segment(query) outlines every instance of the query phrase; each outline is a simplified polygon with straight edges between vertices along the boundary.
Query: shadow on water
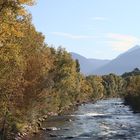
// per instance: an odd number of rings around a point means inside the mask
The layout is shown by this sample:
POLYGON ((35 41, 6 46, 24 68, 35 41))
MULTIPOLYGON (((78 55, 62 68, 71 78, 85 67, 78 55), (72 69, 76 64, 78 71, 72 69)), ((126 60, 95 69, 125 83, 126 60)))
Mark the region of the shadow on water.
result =
POLYGON ((69 115, 57 116, 49 118, 44 124, 44 127, 48 129, 47 130, 40 133, 31 138, 30 140, 64 140, 68 139, 77 140, 139 140, 140 138, 140 115, 139 113, 135 114, 131 111, 129 107, 124 105, 122 100, 120 99, 109 99, 107 100, 101 100, 94 104, 91 103, 79 106, 77 110, 69 115))

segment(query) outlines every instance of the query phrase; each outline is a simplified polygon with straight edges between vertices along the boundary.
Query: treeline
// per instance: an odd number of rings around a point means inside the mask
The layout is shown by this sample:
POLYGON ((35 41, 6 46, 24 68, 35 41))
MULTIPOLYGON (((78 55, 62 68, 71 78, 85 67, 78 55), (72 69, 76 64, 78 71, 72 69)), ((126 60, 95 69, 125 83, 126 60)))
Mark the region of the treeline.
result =
POLYGON ((136 67, 133 71, 124 73, 123 75, 119 76, 112 74, 100 76, 90 76, 86 78, 88 82, 92 85, 93 93, 92 95, 93 99, 110 98, 115 97, 120 97, 124 99, 124 103, 127 105, 131 105, 130 106, 134 112, 140 112, 140 70, 137 68, 136 67))
POLYGON ((119 97, 123 95, 124 83, 125 83, 123 78, 114 74, 108 74, 110 75, 96 76, 90 76, 86 77, 87 80, 90 84, 92 88, 93 92, 92 91, 92 96, 94 100, 98 99, 114 97, 119 97))
POLYGON ((37 32, 33 24, 32 25, 31 15, 24 9, 26 4, 30 5, 34 4, 32 0, 2 0, 0 3, 0 135, 1 139, 12 139, 18 132, 22 132, 26 130, 31 130, 35 131, 40 125, 39 119, 47 115, 58 114, 66 110, 75 105, 85 102, 91 101, 95 101, 103 98, 114 97, 122 96, 124 92, 125 87, 127 87, 127 93, 134 93, 140 94, 136 91, 139 89, 139 82, 137 78, 133 77, 117 76, 113 74, 102 76, 90 76, 86 77, 80 73, 80 66, 78 60, 74 61, 69 53, 64 49, 60 47, 57 49, 50 47, 44 43, 44 37, 41 32, 37 32))

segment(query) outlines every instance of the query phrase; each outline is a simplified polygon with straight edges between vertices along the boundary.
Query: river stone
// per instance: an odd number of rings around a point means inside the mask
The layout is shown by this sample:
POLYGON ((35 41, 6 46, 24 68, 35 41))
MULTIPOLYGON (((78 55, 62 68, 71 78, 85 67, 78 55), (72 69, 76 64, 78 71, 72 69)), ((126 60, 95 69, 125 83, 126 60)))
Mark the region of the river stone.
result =
POLYGON ((51 138, 52 137, 57 137, 57 135, 53 134, 49 134, 51 138))
POLYGON ((45 129, 48 131, 51 131, 60 130, 60 128, 53 127, 49 127, 45 129))

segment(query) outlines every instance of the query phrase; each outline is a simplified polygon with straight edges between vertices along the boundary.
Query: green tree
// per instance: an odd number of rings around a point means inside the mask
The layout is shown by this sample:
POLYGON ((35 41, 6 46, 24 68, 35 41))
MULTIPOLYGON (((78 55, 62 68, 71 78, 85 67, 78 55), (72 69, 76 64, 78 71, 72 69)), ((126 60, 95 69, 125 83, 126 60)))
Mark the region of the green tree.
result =
POLYGON ((94 101, 95 100, 100 99, 104 97, 104 87, 102 83, 103 81, 102 77, 98 76, 88 76, 87 78, 87 82, 88 80, 91 85, 93 90, 91 97, 94 101))
POLYGON ((79 60, 78 59, 74 60, 76 61, 76 71, 79 72, 80 72, 80 67, 79 60))
POLYGON ((140 111, 140 77, 139 75, 137 76, 130 76, 126 78, 125 78, 127 85, 126 83, 125 91, 124 95, 125 103, 130 105, 133 109, 133 110, 137 112, 138 111, 140 111))

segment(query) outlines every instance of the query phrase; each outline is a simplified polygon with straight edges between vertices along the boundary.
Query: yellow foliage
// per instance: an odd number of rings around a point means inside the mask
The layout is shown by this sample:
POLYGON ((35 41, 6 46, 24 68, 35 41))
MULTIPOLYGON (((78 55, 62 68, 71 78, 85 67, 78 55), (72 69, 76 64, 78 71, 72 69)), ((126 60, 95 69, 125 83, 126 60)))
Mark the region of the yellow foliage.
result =
POLYGON ((35 2, 35 0, 19 0, 19 3, 22 4, 33 5, 35 2))

